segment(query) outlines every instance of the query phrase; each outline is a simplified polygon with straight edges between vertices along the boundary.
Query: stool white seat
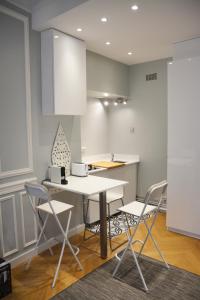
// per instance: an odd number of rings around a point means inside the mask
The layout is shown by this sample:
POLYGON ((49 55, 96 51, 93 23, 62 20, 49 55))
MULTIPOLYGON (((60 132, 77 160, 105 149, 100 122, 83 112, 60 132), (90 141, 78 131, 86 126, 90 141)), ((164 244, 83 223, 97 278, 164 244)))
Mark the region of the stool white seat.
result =
MULTIPOLYGON (((114 192, 112 191, 108 191, 106 195, 106 200, 107 204, 111 203, 111 202, 119 200, 123 198, 123 194, 121 193, 114 192)), ((99 194, 94 194, 90 196, 89 195, 89 200, 97 202, 99 202, 99 194)))
POLYGON ((149 237, 151 238, 156 249, 161 257, 167 268, 169 267, 152 234, 152 229, 155 223, 156 218, 163 198, 163 194, 165 193, 167 186, 167 181, 163 181, 151 186, 148 190, 143 203, 136 201, 134 201, 124 206, 119 208, 120 213, 121 212, 124 225, 128 239, 128 243, 126 247, 123 251, 120 258, 117 253, 115 257, 119 260, 115 268, 113 273, 113 277, 115 276, 123 260, 128 249, 130 249, 135 262, 144 287, 145 291, 149 291, 147 286, 140 267, 138 260, 149 237), (144 241, 138 240, 133 240, 136 233, 140 223, 144 223, 147 230, 147 234, 144 241), (126 226, 125 222, 127 218, 124 215, 129 214, 136 218, 135 227, 132 234, 129 233, 128 226, 126 226), (137 256, 132 246, 132 245, 137 242, 141 243, 142 245, 137 256), (157 205, 156 206, 148 204, 153 198, 158 197, 157 205), (154 218, 150 226, 148 226, 147 221, 147 215, 154 218))
POLYGON ((144 208, 145 207, 144 213, 143 211, 143 216, 153 213, 157 208, 157 206, 149 205, 146 206, 146 208, 144 203, 136 201, 134 201, 126 205, 119 208, 118 210, 125 213, 133 215, 139 217, 141 214, 144 208))
MULTIPOLYGON (((113 191, 113 190, 109 191, 108 191, 106 195, 106 200, 108 217, 109 227, 108 236, 109 238, 110 248, 112 251, 116 249, 126 242, 126 241, 119 245, 113 249, 112 244, 111 227, 111 221, 110 223, 111 215, 110 206, 113 202, 120 201, 121 201, 121 204, 124 205, 123 197, 123 193, 113 191)), ((91 194, 87 200, 87 204, 85 220, 87 221, 87 218, 89 206, 89 202, 91 201, 95 202, 99 202, 99 194, 93 194, 92 196, 91 194)), ((84 236, 84 240, 86 240, 85 236, 86 234, 86 227, 85 225, 84 236)), ((128 220, 127 221, 128 223, 128 220)))
MULTIPOLYGON (((72 205, 55 200, 50 200, 47 188, 42 185, 38 184, 29 183, 25 183, 25 188, 32 208, 39 226, 40 230, 39 236, 34 250, 36 250, 43 235, 46 242, 47 240, 45 233, 45 229, 47 224, 48 219, 50 215, 54 216, 56 222, 60 230, 63 237, 63 242, 61 251, 57 267, 55 273, 52 285, 52 289, 54 287, 59 271, 66 244, 69 248, 77 263, 81 270, 83 269, 81 264, 78 258, 79 248, 70 244, 68 237, 69 228, 72 212, 72 205), (67 215, 67 220, 66 229, 63 228, 59 220, 58 215, 65 212, 67 215), (36 206, 32 203, 34 202, 33 198, 36 198, 45 201, 45 203, 36 206), (41 222, 40 217, 39 219, 38 211, 43 211, 46 215, 44 221, 45 222, 41 222), (76 253, 74 250, 75 247, 76 253)), ((28 260, 26 269, 29 267, 32 259, 32 255, 28 260)), ((50 253, 53 255, 52 249, 49 246, 50 253)))
POLYGON ((53 214, 53 211, 54 210, 55 214, 57 215, 61 213, 69 210, 73 208, 73 206, 56 200, 51 200, 50 203, 51 201, 51 205, 50 207, 50 204, 49 203, 45 203, 35 207, 37 208, 37 209, 45 212, 51 214, 53 214), (51 206, 53 207, 51 208, 51 206), (53 208, 53 209, 52 211, 52 208, 53 208))

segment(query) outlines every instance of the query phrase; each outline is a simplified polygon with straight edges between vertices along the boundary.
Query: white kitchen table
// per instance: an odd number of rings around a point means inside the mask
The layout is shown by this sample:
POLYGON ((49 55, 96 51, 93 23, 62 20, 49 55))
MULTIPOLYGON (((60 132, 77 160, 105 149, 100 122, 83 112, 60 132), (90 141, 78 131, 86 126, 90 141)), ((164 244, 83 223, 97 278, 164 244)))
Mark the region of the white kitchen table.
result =
POLYGON ((100 224, 100 250, 101 258, 107 258, 107 221, 106 198, 106 193, 107 191, 117 187, 124 186, 129 183, 126 181, 124 181, 107 178, 99 177, 90 175, 86 177, 81 177, 71 176, 67 177, 68 184, 66 185, 53 183, 49 181, 43 181, 44 185, 50 188, 55 188, 64 191, 72 192, 83 196, 83 198, 88 197, 93 194, 99 194, 100 224))

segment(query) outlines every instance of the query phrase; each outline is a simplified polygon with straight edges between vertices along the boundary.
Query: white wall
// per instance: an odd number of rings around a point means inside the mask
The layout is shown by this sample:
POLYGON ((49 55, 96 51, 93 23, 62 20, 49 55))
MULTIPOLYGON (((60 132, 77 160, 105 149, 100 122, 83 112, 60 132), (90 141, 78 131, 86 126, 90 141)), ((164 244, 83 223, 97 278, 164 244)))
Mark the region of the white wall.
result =
POLYGON ((82 146, 87 148, 82 154, 86 156, 96 154, 114 152, 114 153, 135 154, 140 155, 141 162, 139 165, 138 186, 137 195, 144 196, 148 187, 152 184, 167 178, 167 60, 162 60, 130 66, 128 76, 125 69, 121 64, 116 66, 112 60, 111 65, 112 72, 108 74, 106 72, 109 62, 105 58, 93 53, 88 52, 87 57, 87 62, 88 88, 93 89, 97 88, 101 91, 107 91, 113 89, 111 92, 129 94, 129 100, 127 105, 111 106, 105 109, 99 102, 99 100, 92 99, 88 99, 88 108, 86 114, 81 120, 82 128, 81 132, 82 146), (146 74, 157 73, 157 80, 153 81, 146 81, 146 74), (109 86, 109 81, 115 68, 119 73, 115 75, 114 79, 115 84, 109 86), (120 78, 123 78, 120 89, 116 90, 117 83, 120 78), (96 66, 100 66, 103 59, 103 63, 98 74, 96 74, 96 66), (127 92, 128 87, 125 83, 124 79, 129 81, 129 92, 127 92), (107 77, 107 84, 105 79, 107 77), (105 66, 104 72, 102 71, 105 66))
POLYGON ((86 113, 81 119, 81 142, 82 148, 86 149, 82 153, 83 156, 93 155, 97 154, 108 153, 108 115, 107 110, 99 99, 88 98, 87 103, 87 108, 86 113))
POLYGON ((121 95, 128 95, 128 73, 129 67, 126 65, 113 60, 103 56, 97 54, 90 51, 87 51, 86 61, 87 65, 87 89, 100 92, 106 92, 121 95))
POLYGON ((124 153, 139 154, 141 161, 139 165, 138 192, 137 190, 138 196, 144 196, 148 187, 152 184, 165 179, 167 175, 167 60, 160 60, 131 66, 129 70, 129 100, 126 107, 121 106, 109 108, 109 147, 110 151, 118 153, 124 153), (157 80, 151 81, 145 81, 145 75, 151 73, 157 73, 157 80), (134 128, 134 133, 130 132, 132 127, 134 128))

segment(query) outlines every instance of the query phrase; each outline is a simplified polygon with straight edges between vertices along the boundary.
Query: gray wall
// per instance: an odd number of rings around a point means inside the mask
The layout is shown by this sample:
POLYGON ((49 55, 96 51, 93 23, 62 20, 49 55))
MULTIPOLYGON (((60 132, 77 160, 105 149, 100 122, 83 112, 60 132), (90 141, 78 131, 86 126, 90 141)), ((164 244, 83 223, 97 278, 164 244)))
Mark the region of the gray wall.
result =
POLYGON ((13 18, 0 12, 0 35, 1 39, 0 46, 0 124, 0 170, 5 171, 27 167, 28 163, 27 146, 26 139, 27 141, 26 122, 26 110, 25 77, 24 28, 22 21, 13 18), (14 131, 16 135, 12 135, 14 131))
POLYGON ((82 153, 82 157, 92 155, 106 153, 108 152, 108 110, 99 99, 87 98, 87 107, 86 114, 81 117, 81 139, 82 153))
MULTIPOLYGON (((55 116, 42 116, 41 81, 41 58, 40 33, 37 32, 30 29, 30 60, 31 82, 31 93, 32 123, 32 134, 34 173, 0 180, 0 184, 29 178, 30 177, 37 177, 40 183, 47 175, 47 169, 51 162, 51 152, 55 136, 59 123, 61 121, 72 153, 72 159, 77 161, 81 159, 81 147, 80 124, 80 117, 66 116, 55 117, 55 116)), ((75 205, 71 225, 73 227, 82 223, 82 202, 76 200, 80 200, 80 197, 69 193, 61 193, 56 195, 56 199, 60 199, 67 202, 75 205)), ((23 252, 22 231, 21 223, 22 219, 20 204, 19 191, 14 194, 15 198, 15 202, 17 218, 19 252, 13 255, 15 256, 23 252)), ((23 143, 25 137, 18 132, 18 127, 15 125, 16 119, 15 115, 9 119, 9 126, 16 129, 11 131, 10 140, 17 139, 18 144, 23 143)), ((13 70, 19 74, 21 74, 24 67, 23 63, 19 65, 17 60, 13 60, 11 65, 7 66, 7 70, 0 69, 0 79, 3 72, 13 70)), ((13 225, 9 223, 9 220, 6 221, 4 213, 4 224, 5 232, 4 239, 9 238, 14 241, 13 225)), ((1 114, 5 115, 9 117, 8 112, 15 108, 12 101, 16 101, 16 97, 10 97, 10 107, 1 106, 1 114)), ((4 1, 0 3, 14 10, 27 16, 30 16, 23 11, 4 1)), ((54 221, 49 221, 49 231, 53 234, 58 232, 54 221)), ((10 23, 9 18, 3 29, 4 35, 9 37, 10 23)), ((24 119, 24 109, 17 111, 17 120, 24 119)), ((8 129, 5 125, 3 129, 1 126, 1 139, 8 133, 8 129)), ((18 39, 16 34, 14 41, 12 39, 12 49, 15 49, 15 42, 18 46, 18 39)), ((6 81, 7 89, 11 89, 12 85, 10 81, 6 81)), ((10 200, 1 207, 11 207, 10 200)), ((12 219, 13 214, 13 210, 9 212, 7 208, 7 213, 9 213, 12 219)), ((8 45, 7 53, 11 50, 8 45)), ((18 159, 12 152, 13 158, 18 159)), ((63 222, 66 223, 66 222, 63 215, 63 222)), ((1 255, 1 246, 0 244, 0 257, 1 255)), ((13 169, 17 166, 13 164, 13 169)), ((31 213, 29 208, 28 214, 31 213)))
POLYGON ((87 86, 88 90, 92 90, 96 91, 103 92, 113 93, 121 95, 127 95, 128 89, 128 66, 110 59, 87 50, 87 86))
MULTIPOLYGON (((92 91, 105 92, 117 94, 122 95, 128 95, 129 68, 128 66, 87 50, 87 89, 92 91)), ((85 115, 81 119, 81 146, 86 149, 82 153, 83 156, 105 153, 109 152, 108 143, 108 111, 102 104, 102 102, 97 99, 87 98, 87 110, 85 115)))
POLYGON ((152 184, 166 178, 167 172, 167 60, 160 60, 131 66, 129 70, 129 101, 127 106, 122 107, 120 106, 109 109, 109 147, 110 151, 118 153, 131 153, 140 155, 141 162, 139 166, 138 191, 137 192, 139 196, 144 196, 147 188, 152 184), (158 76, 158 79, 154 81, 146 81, 144 75, 157 72, 158 76), (134 134, 129 130, 134 126, 134 134))

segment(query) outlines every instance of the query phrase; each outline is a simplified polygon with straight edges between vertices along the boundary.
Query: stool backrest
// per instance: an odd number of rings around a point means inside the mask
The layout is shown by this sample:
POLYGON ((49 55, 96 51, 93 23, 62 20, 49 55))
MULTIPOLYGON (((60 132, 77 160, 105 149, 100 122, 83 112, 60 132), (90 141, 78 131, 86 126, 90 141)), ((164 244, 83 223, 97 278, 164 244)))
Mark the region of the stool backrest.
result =
POLYGON ((42 185, 33 183, 26 182, 24 186, 25 186, 25 189, 27 193, 31 198, 33 197, 48 201, 49 199, 48 191, 46 187, 42 185))
POLYGON ((149 188, 147 192, 144 200, 145 204, 145 208, 147 204, 148 205, 152 198, 153 199, 158 199, 157 203, 157 207, 159 208, 161 204, 163 198, 163 194, 165 193, 168 184, 166 180, 163 181, 153 185, 149 188))

